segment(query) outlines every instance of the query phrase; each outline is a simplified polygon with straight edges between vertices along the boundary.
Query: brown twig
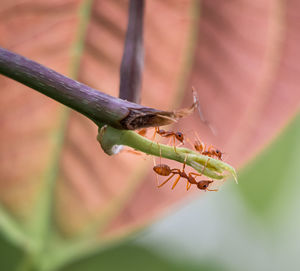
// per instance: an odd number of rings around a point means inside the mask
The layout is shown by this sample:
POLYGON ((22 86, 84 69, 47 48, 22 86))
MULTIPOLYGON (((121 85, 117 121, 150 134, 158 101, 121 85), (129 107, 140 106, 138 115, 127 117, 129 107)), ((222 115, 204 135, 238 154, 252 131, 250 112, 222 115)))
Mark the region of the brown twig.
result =
POLYGON ((110 96, 81 83, 56 72, 38 63, 28 59, 22 56, 2 48, 0 48, 0 73, 38 91, 43 94, 77 111, 92 120, 98 125, 107 124, 118 129, 122 129, 133 130, 145 127, 163 126, 174 122, 183 115, 177 115, 176 111, 172 112, 159 110, 147 107, 110 96))
POLYGON ((144 60, 143 43, 143 28, 144 0, 130 0, 128 19, 128 24, 125 43, 121 66, 120 71, 120 83, 119 96, 121 99, 125 99, 132 102, 140 103, 141 97, 141 88, 143 65, 144 60))

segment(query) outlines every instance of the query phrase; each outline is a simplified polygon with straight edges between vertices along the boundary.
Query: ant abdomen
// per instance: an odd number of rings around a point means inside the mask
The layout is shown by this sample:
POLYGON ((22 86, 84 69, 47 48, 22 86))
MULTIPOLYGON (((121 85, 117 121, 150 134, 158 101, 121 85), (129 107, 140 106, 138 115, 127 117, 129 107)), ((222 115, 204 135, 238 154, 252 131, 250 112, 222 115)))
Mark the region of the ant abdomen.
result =
POLYGON ((168 165, 164 164, 159 164, 155 166, 154 165, 153 169, 156 173, 162 176, 166 176, 170 175, 171 171, 171 169, 168 165))

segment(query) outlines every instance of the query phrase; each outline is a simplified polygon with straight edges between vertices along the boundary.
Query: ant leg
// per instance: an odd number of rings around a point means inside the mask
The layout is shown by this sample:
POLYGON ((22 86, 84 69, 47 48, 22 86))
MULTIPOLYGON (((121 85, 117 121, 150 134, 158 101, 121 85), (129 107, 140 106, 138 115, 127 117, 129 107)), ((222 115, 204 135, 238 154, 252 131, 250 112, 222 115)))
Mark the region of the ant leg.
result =
MULTIPOLYGON (((158 178, 158 174, 154 174, 156 175, 156 184, 158 188, 159 185, 158 178)), ((154 168, 156 166, 156 162, 154 156, 153 158, 152 156, 153 160, 154 168)))
POLYGON ((201 153, 205 155, 204 153, 207 152, 206 149, 206 144, 205 143, 200 141, 200 144, 202 148, 202 152, 201 153))
POLYGON ((186 138, 187 141, 194 150, 195 148, 195 146, 194 145, 189 138, 186 138))
POLYGON ((203 150, 204 152, 206 148, 206 144, 202 142, 201 143, 203 150))
POLYGON ((155 138, 158 131, 159 131, 159 127, 155 127, 154 135, 152 136, 152 140, 153 142, 155 138))
POLYGON ((197 132, 194 132, 195 136, 196 136, 197 140, 200 144, 202 147, 202 151, 203 153, 206 149, 206 144, 203 142, 201 140, 197 132))
POLYGON ((177 154, 176 148, 175 135, 173 135, 173 142, 174 150, 177 154))
POLYGON ((177 148, 183 145, 185 143, 180 142, 177 146, 176 144, 176 148, 177 148))
POLYGON ((210 150, 214 148, 213 144, 212 146, 211 144, 208 148, 208 152, 212 151, 210 150))
POLYGON ((202 153, 206 151, 206 144, 200 140, 200 138, 197 132, 195 132, 195 135, 202 148, 202 153))
POLYGON ((202 175, 205 170, 210 159, 210 157, 209 157, 206 162, 201 172, 202 175))
POLYGON ((176 153, 176 148, 175 143, 176 145, 175 140, 175 135, 172 135, 168 137, 170 137, 170 138, 167 144, 167 145, 171 145, 170 144, 173 138, 173 144, 174 150, 176 153))
POLYGON ((186 162, 188 155, 187 153, 185 156, 185 157, 182 170, 183 172, 185 170, 186 162))
POLYGON ((163 137, 170 139, 169 140, 166 145, 170 145, 172 138, 170 135, 167 135, 163 137))
POLYGON ((193 173, 189 173, 189 175, 194 176, 192 175, 197 176, 201 176, 203 175, 199 173, 195 173, 191 172, 193 173))
POLYGON ((153 135, 151 139, 152 143, 151 144, 151 147, 155 139, 156 135, 158 131, 158 127, 155 127, 155 130, 153 135))
POLYGON ((174 189, 181 177, 180 174, 175 181, 172 187, 172 189, 174 189))
POLYGON ((154 157, 151 158, 153 158, 153 162, 154 166, 156 166, 156 162, 154 157))
POLYGON ((167 144, 167 145, 171 145, 170 144, 173 138, 173 144, 174 150, 177 154, 176 148, 175 135, 172 135, 167 137, 171 137, 170 138, 167 144))
POLYGON ((158 185, 158 188, 162 187, 162 186, 168 182, 175 174, 174 172, 168 179, 167 177, 167 181, 166 179, 162 184, 158 185))
POLYGON ((161 163, 161 158, 162 156, 161 151, 161 147, 159 143, 157 141, 158 148, 159 146, 160 158, 160 165, 161 163))
POLYGON ((187 191, 190 189, 191 185, 192 184, 187 181, 187 183, 186 187, 187 191))

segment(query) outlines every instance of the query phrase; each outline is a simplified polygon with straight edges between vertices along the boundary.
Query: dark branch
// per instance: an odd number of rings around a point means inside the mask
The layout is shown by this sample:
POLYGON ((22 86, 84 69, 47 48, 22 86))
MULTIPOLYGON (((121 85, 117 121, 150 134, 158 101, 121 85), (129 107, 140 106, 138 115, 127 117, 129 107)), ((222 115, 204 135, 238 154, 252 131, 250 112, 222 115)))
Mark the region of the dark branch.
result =
POLYGON ((98 125, 103 124, 107 124, 118 129, 136 129, 144 127, 160 126, 172 123, 176 117, 173 112, 162 111, 146 107, 133 103, 113 97, 91 88, 88 86, 71 79, 48 68, 17 54, 11 52, 0 47, 0 73, 36 90, 45 95, 79 112, 95 122, 98 125))
POLYGON ((129 17, 126 37, 122 61, 120 72, 120 85, 119 96, 121 99, 125 99, 129 101, 140 103, 141 83, 142 79, 143 63, 144 54, 143 49, 143 24, 144 4, 144 0, 130 0, 129 17))

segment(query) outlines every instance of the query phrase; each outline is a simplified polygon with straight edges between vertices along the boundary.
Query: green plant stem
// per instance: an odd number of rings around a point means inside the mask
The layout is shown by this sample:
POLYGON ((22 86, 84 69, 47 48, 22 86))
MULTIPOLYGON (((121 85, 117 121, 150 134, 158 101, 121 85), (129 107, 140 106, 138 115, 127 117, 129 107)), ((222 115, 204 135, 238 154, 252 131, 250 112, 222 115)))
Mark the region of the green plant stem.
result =
POLYGON ((97 138, 102 148, 107 154, 112 155, 118 153, 120 149, 120 146, 125 145, 144 153, 177 161, 181 163, 185 163, 204 175, 213 179, 222 179, 226 177, 226 171, 232 174, 235 179, 237 179, 235 169, 222 161, 206 156, 187 148, 173 148, 175 147, 154 142, 132 131, 114 129, 105 125, 99 128, 98 136, 97 138))

